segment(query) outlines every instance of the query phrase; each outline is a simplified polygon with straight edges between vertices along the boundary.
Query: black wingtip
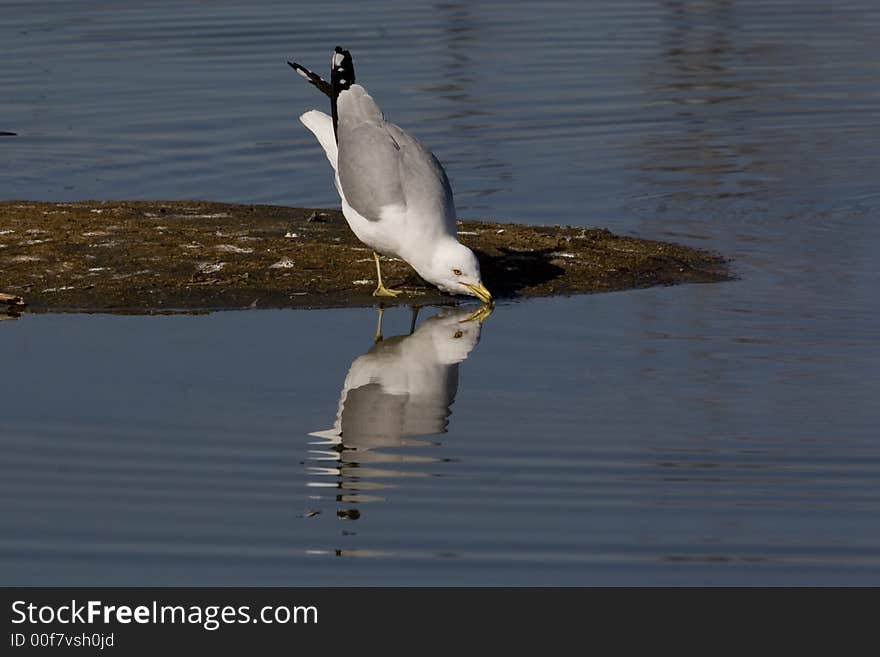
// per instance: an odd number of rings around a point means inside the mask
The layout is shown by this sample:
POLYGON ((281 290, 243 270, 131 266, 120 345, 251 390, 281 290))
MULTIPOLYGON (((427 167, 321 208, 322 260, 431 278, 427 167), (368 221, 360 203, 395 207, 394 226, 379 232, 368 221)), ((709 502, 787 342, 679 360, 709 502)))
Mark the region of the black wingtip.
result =
POLYGON ((350 51, 339 46, 334 47, 334 56, 332 59, 333 66, 339 65, 340 66, 347 66, 353 69, 353 59, 350 51), (337 58, 335 55, 340 55, 341 59, 337 58))
POLYGON ((291 68, 299 74, 306 73, 310 73, 310 71, 301 65, 295 62, 292 62, 288 60, 287 63, 291 68))
POLYGON ((350 88, 355 82, 355 75, 352 56, 350 52, 336 45, 331 61, 331 106, 334 131, 338 142, 338 111, 337 100, 340 93, 350 88))
POLYGON ((336 91, 336 93, 349 88, 355 81, 355 74, 351 52, 336 45, 334 50, 334 54, 331 60, 331 83, 336 91))
POLYGON ((331 84, 324 80, 319 76, 296 62, 287 61, 288 65, 299 75, 305 79, 321 91, 321 92, 330 97, 332 93, 331 84))

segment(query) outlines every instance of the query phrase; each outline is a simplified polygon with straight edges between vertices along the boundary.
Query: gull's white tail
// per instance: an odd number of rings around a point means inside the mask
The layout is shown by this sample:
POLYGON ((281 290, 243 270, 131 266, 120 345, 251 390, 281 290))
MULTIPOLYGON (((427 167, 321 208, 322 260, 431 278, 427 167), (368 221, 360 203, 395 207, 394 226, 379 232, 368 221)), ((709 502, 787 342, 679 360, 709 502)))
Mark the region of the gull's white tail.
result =
POLYGON ((325 151, 327 157, 335 172, 337 169, 337 145, 334 133, 332 120, 330 116, 317 110, 310 110, 300 116, 301 121, 315 136, 325 151))

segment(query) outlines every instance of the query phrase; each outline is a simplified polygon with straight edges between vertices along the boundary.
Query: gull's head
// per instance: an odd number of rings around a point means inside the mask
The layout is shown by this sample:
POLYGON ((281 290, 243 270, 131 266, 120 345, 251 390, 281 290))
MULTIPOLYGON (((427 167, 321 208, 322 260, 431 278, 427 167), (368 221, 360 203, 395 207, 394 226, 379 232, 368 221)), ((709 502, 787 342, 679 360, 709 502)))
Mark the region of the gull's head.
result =
POLYGON ((451 294, 466 295, 477 297, 484 303, 491 303, 492 295, 482 283, 479 263, 472 250, 456 241, 444 241, 436 246, 434 255, 427 267, 417 269, 418 273, 429 282, 434 284, 443 291, 451 294))

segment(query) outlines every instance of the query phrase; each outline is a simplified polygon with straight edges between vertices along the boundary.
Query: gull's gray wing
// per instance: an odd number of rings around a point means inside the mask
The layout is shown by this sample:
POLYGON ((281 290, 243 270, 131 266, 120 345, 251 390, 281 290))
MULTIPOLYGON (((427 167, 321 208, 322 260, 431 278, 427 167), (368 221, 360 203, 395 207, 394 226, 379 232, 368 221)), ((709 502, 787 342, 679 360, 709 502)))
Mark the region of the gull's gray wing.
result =
POLYGON ((451 187, 443 168, 431 152, 398 126, 387 122, 373 100, 360 85, 352 85, 349 89, 341 93, 338 100, 338 170, 341 187, 347 203, 367 220, 380 221, 383 208, 391 206, 417 210, 426 215, 437 213, 451 220, 454 231, 454 207, 451 187))

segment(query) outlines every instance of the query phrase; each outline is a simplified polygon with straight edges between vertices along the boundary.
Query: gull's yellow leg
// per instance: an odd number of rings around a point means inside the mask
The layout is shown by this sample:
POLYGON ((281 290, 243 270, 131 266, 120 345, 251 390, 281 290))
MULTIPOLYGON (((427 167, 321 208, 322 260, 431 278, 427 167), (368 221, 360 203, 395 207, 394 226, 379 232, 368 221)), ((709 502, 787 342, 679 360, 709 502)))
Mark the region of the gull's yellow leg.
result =
POLYGON ((411 309, 412 313, 411 320, 411 325, 409 334, 412 335, 415 331, 417 319, 419 312, 420 308, 417 306, 412 306, 411 309))
POLYGON ((377 271, 378 285, 373 294, 374 296, 389 297, 395 297, 403 291, 389 289, 384 286, 381 273, 379 255, 374 251, 373 253, 376 264, 377 271))
POLYGON ((380 307, 378 309, 378 319, 375 336, 374 338, 374 342, 377 343, 383 340, 382 329, 382 325, 384 312, 384 308, 380 307))

